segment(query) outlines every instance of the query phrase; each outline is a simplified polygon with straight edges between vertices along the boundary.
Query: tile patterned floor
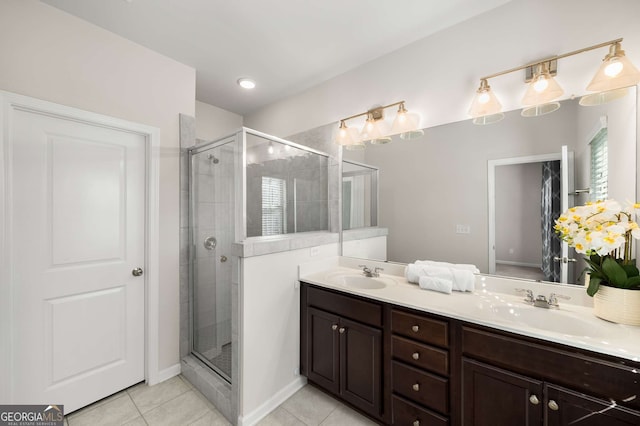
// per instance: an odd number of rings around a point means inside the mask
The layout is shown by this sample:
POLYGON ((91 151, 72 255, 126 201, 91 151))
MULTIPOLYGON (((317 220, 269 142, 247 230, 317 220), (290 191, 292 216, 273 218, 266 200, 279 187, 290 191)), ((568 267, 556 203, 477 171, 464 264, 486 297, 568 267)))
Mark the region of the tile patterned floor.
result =
MULTIPOLYGON (((68 415, 65 419, 65 426, 84 426, 119 425, 136 426, 140 425, 195 426, 225 426, 230 424, 203 395, 181 376, 177 376, 160 384, 150 387, 143 383, 134 386, 68 415)), ((305 386, 258 423, 259 426, 367 426, 376 424, 346 406, 311 386, 305 386)))

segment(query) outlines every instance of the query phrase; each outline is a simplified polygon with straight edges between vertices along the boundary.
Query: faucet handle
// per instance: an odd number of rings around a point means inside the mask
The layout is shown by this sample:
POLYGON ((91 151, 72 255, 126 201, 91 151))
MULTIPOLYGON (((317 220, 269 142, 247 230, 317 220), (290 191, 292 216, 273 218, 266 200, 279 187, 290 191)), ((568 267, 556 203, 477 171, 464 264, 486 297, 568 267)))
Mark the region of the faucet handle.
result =
POLYGON ((384 271, 384 268, 376 267, 375 266, 374 272, 377 273, 381 271, 384 271))
POLYGON ((551 306, 559 307, 558 300, 558 299, 569 300, 572 298, 570 297, 565 295, 553 293, 551 293, 548 300, 548 304, 551 306))
POLYGON ((363 274, 368 277, 370 277, 372 276, 372 272, 370 268, 365 265, 359 265, 360 268, 362 268, 363 274))
POLYGON ((527 303, 533 303, 534 301, 534 296, 532 290, 528 289, 518 288, 515 289, 516 292, 521 294, 524 293, 525 295, 525 299, 523 300, 527 303))

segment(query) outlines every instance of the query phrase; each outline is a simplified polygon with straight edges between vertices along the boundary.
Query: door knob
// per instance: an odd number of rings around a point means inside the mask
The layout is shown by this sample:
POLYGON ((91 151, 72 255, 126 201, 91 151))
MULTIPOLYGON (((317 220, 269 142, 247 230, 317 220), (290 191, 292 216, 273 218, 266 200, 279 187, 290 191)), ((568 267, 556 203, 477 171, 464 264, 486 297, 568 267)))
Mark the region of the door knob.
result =
POLYGON ((538 405, 540 401, 536 395, 532 395, 529 397, 529 401, 534 405, 538 405))
POLYGON ((334 329, 334 331, 338 328, 337 324, 333 324, 331 327, 333 331, 334 329))
POLYGON ((420 355, 418 354, 420 353, 416 352, 412 354, 412 358, 415 360, 419 360, 420 355))
POLYGON ((548 403, 548 407, 552 410, 555 411, 559 410, 559 406, 554 400, 550 400, 548 403))
POLYGON ((224 263, 225 262, 228 260, 226 256, 225 255, 221 255, 223 256, 220 256, 220 262, 224 263))
POLYGON ((138 277, 143 275, 143 269, 139 267, 138 268, 134 268, 132 271, 132 275, 138 277))
POLYGON ((344 327, 340 327, 342 328, 338 328, 340 329, 338 330, 340 334, 343 334, 345 332, 345 328, 344 327))
POLYGON ((420 385, 417 383, 416 383, 412 385, 412 389, 415 391, 419 391, 420 389, 420 385))
POLYGON ((418 332, 419 330, 419 326, 417 325, 412 326, 411 328, 413 332, 418 332))

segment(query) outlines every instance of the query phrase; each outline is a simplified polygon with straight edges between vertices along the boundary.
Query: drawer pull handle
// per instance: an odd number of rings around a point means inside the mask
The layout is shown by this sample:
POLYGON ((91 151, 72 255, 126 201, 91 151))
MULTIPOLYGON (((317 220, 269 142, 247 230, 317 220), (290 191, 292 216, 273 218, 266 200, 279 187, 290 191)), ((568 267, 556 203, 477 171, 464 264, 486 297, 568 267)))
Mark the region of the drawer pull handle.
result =
POLYGON ((345 328, 344 327, 340 327, 338 331, 339 331, 340 334, 343 334, 345 332, 345 328))
POLYGON ((334 331, 338 328, 337 324, 333 324, 331 327, 333 331, 334 329, 334 331))
POLYGON ((418 420, 414 420, 416 421, 413 421, 412 425, 415 426, 420 426, 420 421, 418 420))
POLYGON ((412 326, 411 328, 413 332, 418 332, 419 330, 419 326, 417 325, 412 326))
POLYGON ((552 410, 555 411, 559 410, 559 405, 554 400, 550 400, 548 403, 548 407, 552 410))
POLYGON ((420 356, 421 355, 417 352, 416 352, 412 354, 412 358, 415 360, 419 360, 420 356))
POLYGON ((420 385, 418 383, 414 383, 416 384, 413 384, 412 389, 415 391, 419 391, 420 389, 420 385))
POLYGON ((536 395, 532 395, 529 397, 529 401, 534 405, 538 405, 540 401, 536 395))

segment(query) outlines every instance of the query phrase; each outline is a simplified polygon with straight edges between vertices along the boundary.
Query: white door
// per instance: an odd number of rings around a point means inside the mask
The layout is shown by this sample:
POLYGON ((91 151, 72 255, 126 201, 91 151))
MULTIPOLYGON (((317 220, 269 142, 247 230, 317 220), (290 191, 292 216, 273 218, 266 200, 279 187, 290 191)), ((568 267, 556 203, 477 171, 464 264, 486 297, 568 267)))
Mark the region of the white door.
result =
POLYGON ((13 311, 12 366, 12 398, 15 403, 42 404, 64 404, 68 413, 138 382, 144 380, 144 341, 145 277, 132 275, 134 268, 143 268, 145 259, 145 137, 139 134, 33 111, 14 109, 6 151, 8 159, 9 215, 12 225, 10 243, 13 311))

